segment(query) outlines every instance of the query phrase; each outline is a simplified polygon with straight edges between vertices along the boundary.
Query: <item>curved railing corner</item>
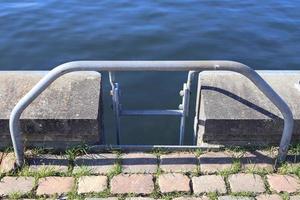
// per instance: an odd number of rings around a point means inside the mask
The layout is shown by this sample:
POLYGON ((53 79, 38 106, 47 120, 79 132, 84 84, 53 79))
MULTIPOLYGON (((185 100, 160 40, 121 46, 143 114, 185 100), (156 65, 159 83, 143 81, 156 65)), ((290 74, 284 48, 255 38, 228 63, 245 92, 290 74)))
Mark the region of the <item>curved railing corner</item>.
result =
POLYGON ((22 113, 31 102, 35 99, 54 81, 59 77, 67 73, 75 71, 111 71, 109 72, 118 71, 192 71, 209 71, 218 70, 233 71, 242 74, 253 82, 271 101, 280 111, 282 113, 284 120, 284 127, 278 154, 278 161, 281 162, 285 160, 291 139, 293 128, 293 116, 289 107, 281 97, 269 86, 267 82, 262 79, 259 74, 252 69, 242 63, 231 61, 75 61, 73 62, 69 62, 58 66, 52 70, 45 76, 21 99, 13 109, 10 116, 9 126, 14 150, 16 157, 16 163, 18 166, 22 166, 24 162, 24 146, 20 129, 20 118, 22 113))

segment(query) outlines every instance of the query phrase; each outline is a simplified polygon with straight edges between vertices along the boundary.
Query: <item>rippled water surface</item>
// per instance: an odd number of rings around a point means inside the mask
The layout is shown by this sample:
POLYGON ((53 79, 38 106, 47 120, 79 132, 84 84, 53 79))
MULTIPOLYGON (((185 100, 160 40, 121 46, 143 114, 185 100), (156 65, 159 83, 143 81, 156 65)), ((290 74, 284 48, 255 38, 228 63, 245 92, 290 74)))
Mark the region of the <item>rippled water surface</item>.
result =
MULTIPOLYGON (((300 69, 300 1, 278 1, 272 0, 258 1, 236 1, 232 0, 216 1, 212 0, 202 1, 187 0, 183 1, 170 0, 164 1, 131 1, 127 0, 113 1, 76 1, 64 0, 25 1, 1 0, 0 5, 0 70, 48 70, 59 64, 73 60, 91 59, 96 60, 185 60, 224 59, 240 61, 256 69, 300 69)), ((178 93, 186 77, 186 73, 124 73, 117 76, 122 88, 124 106, 131 108, 176 108, 180 101, 178 93)), ((173 118, 153 117, 141 118, 133 117, 122 120, 123 127, 122 139, 123 143, 168 144, 174 144, 178 142, 178 120, 173 118)), ((110 105, 109 86, 106 73, 104 76, 105 128, 109 142, 114 143, 113 119, 111 114, 110 105)), ((186 135, 186 143, 191 142, 192 130, 193 107, 192 107, 186 135)))

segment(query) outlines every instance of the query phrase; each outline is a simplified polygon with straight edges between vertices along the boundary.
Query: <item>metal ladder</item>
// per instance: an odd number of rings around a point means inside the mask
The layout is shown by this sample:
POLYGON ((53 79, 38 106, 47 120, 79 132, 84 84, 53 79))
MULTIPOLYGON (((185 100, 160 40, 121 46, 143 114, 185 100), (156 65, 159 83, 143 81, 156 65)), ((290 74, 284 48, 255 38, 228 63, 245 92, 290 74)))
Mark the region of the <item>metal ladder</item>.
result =
POLYGON ((183 87, 179 94, 182 98, 182 102, 178 107, 178 109, 150 110, 131 110, 123 109, 120 101, 121 93, 120 84, 116 82, 115 73, 109 71, 109 80, 112 88, 110 92, 112 99, 113 105, 113 109, 115 117, 116 135, 117 144, 120 145, 121 131, 121 125, 120 121, 122 116, 176 116, 180 117, 179 138, 179 145, 183 145, 185 133, 185 129, 186 117, 188 117, 189 111, 189 106, 191 90, 191 84, 194 77, 195 71, 189 71, 186 83, 183 84, 183 87))

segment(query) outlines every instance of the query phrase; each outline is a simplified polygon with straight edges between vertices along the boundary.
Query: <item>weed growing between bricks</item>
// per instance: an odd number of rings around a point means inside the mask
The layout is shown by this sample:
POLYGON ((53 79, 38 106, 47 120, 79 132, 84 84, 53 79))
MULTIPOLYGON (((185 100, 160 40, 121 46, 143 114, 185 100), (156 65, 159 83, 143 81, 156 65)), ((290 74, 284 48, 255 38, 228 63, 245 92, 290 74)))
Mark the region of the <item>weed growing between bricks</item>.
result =
POLYGON ((283 174, 293 174, 299 177, 300 179, 300 164, 296 165, 293 165, 289 163, 283 163, 280 167, 279 165, 278 172, 278 173, 283 174))
POLYGON ((256 193, 252 192, 237 192, 233 193, 233 192, 229 194, 233 196, 250 197, 255 197, 256 195, 256 193))

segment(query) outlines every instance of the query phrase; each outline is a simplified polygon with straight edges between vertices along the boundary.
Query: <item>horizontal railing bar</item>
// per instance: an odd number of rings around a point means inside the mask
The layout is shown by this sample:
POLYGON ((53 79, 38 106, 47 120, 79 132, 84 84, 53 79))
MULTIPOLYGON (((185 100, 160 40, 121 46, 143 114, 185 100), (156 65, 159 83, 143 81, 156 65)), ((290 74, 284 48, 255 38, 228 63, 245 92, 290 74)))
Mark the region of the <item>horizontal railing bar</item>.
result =
POLYGON ((162 115, 177 116, 181 116, 183 115, 183 111, 181 110, 121 110, 121 116, 135 116, 146 115, 153 116, 151 115, 158 116, 162 115))

